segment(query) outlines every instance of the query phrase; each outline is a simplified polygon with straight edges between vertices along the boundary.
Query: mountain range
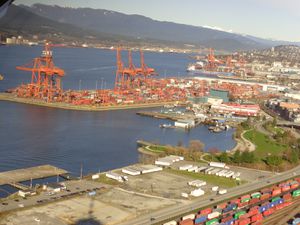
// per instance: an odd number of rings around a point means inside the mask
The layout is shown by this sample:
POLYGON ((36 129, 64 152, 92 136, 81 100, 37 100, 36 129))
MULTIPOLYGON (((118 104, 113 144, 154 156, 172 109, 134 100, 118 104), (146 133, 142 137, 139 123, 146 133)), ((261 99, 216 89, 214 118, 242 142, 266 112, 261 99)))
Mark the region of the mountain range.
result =
MULTIPOLYGON (((42 30, 48 27, 57 31, 67 33, 68 36, 79 36, 83 34, 86 36, 93 36, 96 38, 111 40, 143 40, 144 42, 156 40, 154 42, 189 44, 201 47, 211 47, 219 50, 232 51, 266 48, 273 46, 285 44, 300 44, 292 42, 270 40, 252 36, 232 33, 198 26, 194 26, 163 21, 159 21, 140 15, 129 15, 113 11, 101 9, 81 8, 75 8, 45 5, 43 4, 35 4, 31 6, 20 5, 14 6, 14 10, 18 10, 17 17, 21 17, 23 11, 23 17, 30 12, 31 18, 37 16, 39 18, 30 20, 27 19, 16 21, 12 18, 20 26, 14 25, 18 27, 24 26, 42 30)), ((2 28, 2 19, 0 19, 0 27, 2 28)))

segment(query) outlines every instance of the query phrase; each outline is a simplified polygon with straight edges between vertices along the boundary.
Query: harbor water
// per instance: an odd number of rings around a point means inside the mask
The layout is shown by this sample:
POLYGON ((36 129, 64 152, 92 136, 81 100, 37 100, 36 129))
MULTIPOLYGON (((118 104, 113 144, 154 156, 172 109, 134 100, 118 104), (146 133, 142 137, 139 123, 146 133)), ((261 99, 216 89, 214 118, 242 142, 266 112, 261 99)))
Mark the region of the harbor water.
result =
MULTIPOLYGON (((64 110, 0 101, 0 171, 3 171, 45 164, 50 164, 67 170, 76 175, 80 173, 81 163, 83 167, 83 173, 86 174, 91 172, 104 171, 124 166, 138 162, 138 155, 136 141, 140 139, 174 145, 180 141, 187 145, 189 141, 198 139, 205 143, 205 149, 216 148, 224 151, 232 148, 236 144, 232 138, 233 130, 216 134, 208 131, 207 127, 200 126, 188 132, 180 129, 160 129, 158 124, 171 122, 136 115, 137 109, 100 112, 88 112, 64 110)), ((54 63, 66 71, 66 75, 63 79, 63 89, 94 89, 98 84, 98 88, 112 87, 115 75, 115 52, 110 50, 71 48, 54 48, 54 63)), ((22 83, 28 83, 31 76, 30 72, 16 71, 15 66, 24 64, 41 54, 42 47, 9 46, 0 46, 0 73, 4 75, 4 80, 0 82, 0 90, 4 92, 7 88, 12 88, 22 83)), ((168 76, 185 76, 185 67, 190 61, 187 55, 170 53, 155 53, 145 52, 145 60, 148 65, 157 69, 161 77, 168 76)), ((134 52, 134 62, 139 65, 139 54, 134 52)))

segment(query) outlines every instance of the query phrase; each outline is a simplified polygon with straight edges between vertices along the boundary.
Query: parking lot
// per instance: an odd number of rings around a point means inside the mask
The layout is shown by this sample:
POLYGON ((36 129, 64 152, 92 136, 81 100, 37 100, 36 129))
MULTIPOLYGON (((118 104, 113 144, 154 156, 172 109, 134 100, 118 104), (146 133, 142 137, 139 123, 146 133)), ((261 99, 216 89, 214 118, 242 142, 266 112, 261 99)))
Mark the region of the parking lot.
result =
POLYGON ((65 198, 69 198, 73 196, 80 195, 93 191, 99 191, 105 188, 105 186, 97 182, 76 180, 78 181, 65 181, 66 186, 66 190, 56 193, 52 193, 44 191, 37 195, 31 196, 25 198, 19 197, 19 196, 13 199, 2 200, 0 204, 0 212, 4 212, 20 208, 28 207, 46 203, 53 202, 57 200, 61 200, 65 198))

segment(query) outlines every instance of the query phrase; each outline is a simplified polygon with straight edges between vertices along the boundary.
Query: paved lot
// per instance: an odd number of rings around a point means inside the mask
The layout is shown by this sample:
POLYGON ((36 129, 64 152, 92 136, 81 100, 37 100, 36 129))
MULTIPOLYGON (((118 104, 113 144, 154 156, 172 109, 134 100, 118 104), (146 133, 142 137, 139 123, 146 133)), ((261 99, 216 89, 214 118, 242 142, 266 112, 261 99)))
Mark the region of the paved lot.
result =
POLYGON ((97 195, 91 197, 86 194, 81 195, 61 201, 51 202, 49 204, 41 205, 36 207, 12 212, 0 218, 0 225, 8 224, 13 225, 26 224, 24 225, 47 224, 63 225, 70 224, 77 225, 82 224, 87 225, 114 224, 118 224, 124 221, 136 218, 147 213, 168 207, 180 203, 177 201, 153 197, 138 193, 133 193, 117 188, 113 188, 111 189, 106 189, 102 192, 97 192, 97 195))
POLYGON ((66 184, 67 190, 51 195, 46 194, 49 192, 41 192, 41 194, 34 196, 27 197, 26 199, 22 198, 23 197, 18 197, 14 199, 6 200, 1 200, 0 205, 0 212, 4 212, 16 209, 28 207, 36 205, 40 205, 42 204, 51 202, 65 198, 71 197, 77 194, 84 194, 93 190, 100 190, 104 188, 105 186, 97 182, 87 181, 83 181, 79 180, 77 181, 69 181, 63 182, 66 184))

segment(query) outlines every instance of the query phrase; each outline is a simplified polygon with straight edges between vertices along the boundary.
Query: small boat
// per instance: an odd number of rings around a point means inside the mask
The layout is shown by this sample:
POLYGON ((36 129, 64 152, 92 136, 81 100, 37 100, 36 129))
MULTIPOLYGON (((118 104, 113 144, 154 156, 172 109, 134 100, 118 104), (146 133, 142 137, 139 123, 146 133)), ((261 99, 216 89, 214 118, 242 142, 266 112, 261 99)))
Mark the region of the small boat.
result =
POLYGON ((171 128, 173 126, 170 124, 160 124, 160 128, 171 128))

